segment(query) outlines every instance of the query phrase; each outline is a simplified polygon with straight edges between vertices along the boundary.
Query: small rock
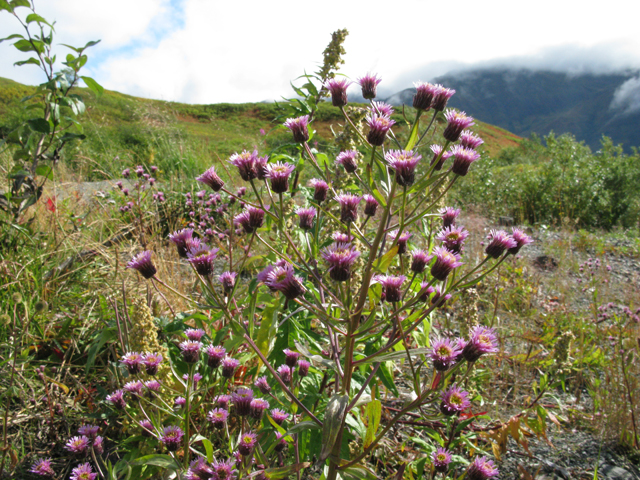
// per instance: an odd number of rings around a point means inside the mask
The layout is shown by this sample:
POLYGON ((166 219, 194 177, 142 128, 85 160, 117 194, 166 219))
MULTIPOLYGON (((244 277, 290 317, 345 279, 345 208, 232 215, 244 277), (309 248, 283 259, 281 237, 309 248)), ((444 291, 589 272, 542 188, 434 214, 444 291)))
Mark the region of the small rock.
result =
POLYGON ((622 468, 610 465, 604 464, 599 468, 598 477, 604 480, 636 480, 636 477, 626 470, 622 468))

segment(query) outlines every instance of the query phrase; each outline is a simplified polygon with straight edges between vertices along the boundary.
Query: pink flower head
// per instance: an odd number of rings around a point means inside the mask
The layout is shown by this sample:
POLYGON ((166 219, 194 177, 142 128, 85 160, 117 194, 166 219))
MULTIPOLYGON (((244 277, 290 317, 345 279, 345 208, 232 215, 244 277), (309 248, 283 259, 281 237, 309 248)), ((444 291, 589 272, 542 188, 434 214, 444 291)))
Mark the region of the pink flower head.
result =
POLYGON ((277 442, 275 448, 274 446, 274 451, 278 452, 282 452, 288 446, 288 442, 286 441, 286 437, 282 436, 284 435, 279 432, 276 432, 276 440, 277 442))
POLYGON ((252 432, 247 432, 241 435, 240 440, 238 444, 238 450, 242 456, 248 456, 252 453, 255 446, 257 442, 257 435, 252 432))
MULTIPOLYGON (((268 175, 268 162, 269 156, 265 156, 263 157, 257 157, 255 162, 257 177, 260 180, 264 180, 268 175)), ((242 197, 244 195, 237 195, 242 197)))
POLYGON ((432 256, 428 255, 424 250, 418 250, 420 249, 412 251, 412 262, 410 268, 414 273, 422 273, 425 269, 427 264, 431 260, 432 256))
POLYGON ((341 222, 346 223, 354 222, 357 218, 357 209, 358 205, 362 198, 356 195, 350 194, 341 194, 336 197, 336 199, 339 203, 341 207, 341 222))
POLYGON ((245 150, 241 154, 235 153, 230 157, 229 162, 238 168, 239 173, 242 179, 246 181, 250 181, 257 178, 257 170, 256 163, 258 156, 258 152, 255 150, 251 153, 245 150))
POLYGON ((161 388, 161 383, 157 380, 149 380, 144 382, 145 387, 147 388, 149 392, 148 391, 149 396, 152 392, 159 392, 161 388))
POLYGON ((277 408, 270 410, 270 415, 274 421, 275 422, 279 425, 281 425, 289 418, 289 414, 282 410, 277 408))
POLYGON ((433 289, 433 296, 431 299, 431 304, 437 306, 437 308, 443 308, 447 301, 453 296, 450 294, 443 294, 443 290, 439 285, 433 289))
POLYGON ((446 107, 448 100, 455 94, 456 90, 446 88, 441 85, 437 84, 433 87, 435 87, 434 98, 432 104, 432 108, 437 111, 443 111, 446 107))
POLYGON ((282 350, 285 355, 285 364, 292 368, 296 367, 300 356, 300 353, 290 350, 292 349, 286 348, 288 349, 282 350))
POLYGON ((152 437, 153 435, 154 429, 153 424, 148 420, 144 419, 138 422, 138 423, 142 429, 142 436, 148 437, 152 437))
POLYGON ((199 354, 203 344, 198 341, 193 341, 187 340, 179 344, 179 347, 182 353, 183 360, 187 363, 192 364, 197 362, 199 358, 199 354))
POLYGON ((34 463, 29 471, 30 472, 40 476, 51 477, 55 477, 55 472, 52 467, 50 458, 47 459, 41 458, 34 463))
POLYGON ((202 329, 198 329, 188 328, 184 332, 188 340, 195 341, 200 341, 203 336, 205 335, 205 331, 202 329))
POLYGON ((353 238, 353 237, 345 233, 339 232, 334 232, 332 235, 332 239, 337 243, 348 243, 352 242, 353 238))
POLYGON ((277 265, 271 269, 271 271, 267 273, 264 283, 272 290, 281 292, 288 300, 293 300, 304 293, 305 289, 301 282, 301 279, 295 276, 293 268, 291 265, 285 262, 281 267, 277 265))
POLYGON ((208 412, 207 416, 207 420, 213 424, 214 428, 220 429, 224 428, 228 418, 229 413, 226 409, 220 408, 215 408, 208 412))
POLYGON ((207 365, 211 368, 217 368, 221 363, 226 354, 226 350, 223 346, 218 346, 210 345, 206 347, 205 352, 208 357, 207 365))
POLYGON ((450 225, 450 226, 440 231, 435 238, 442 243, 442 246, 453 253, 460 254, 463 249, 465 241, 469 234, 467 230, 461 227, 457 227, 454 225, 450 225))
MULTIPOLYGON (((508 249, 509 254, 515 255, 519 252, 522 247, 534 242, 533 239, 524 233, 521 229, 513 228, 512 231, 512 239, 516 242, 516 246, 508 249)), ((607 270, 610 271, 611 267, 607 264, 607 270)))
POLYGON ((279 366, 277 370, 278 374, 284 383, 290 383, 292 379, 292 374, 293 372, 291 367, 285 364, 286 365, 283 365, 279 366))
POLYGON ((373 146, 382 146, 390 129, 395 123, 395 121, 384 115, 371 113, 364 118, 370 129, 367 135, 367 141, 373 146))
POLYGON ((84 455, 88 453, 91 446, 91 440, 86 436, 83 435, 79 436, 75 436, 68 440, 65 445, 65 449, 70 452, 77 455, 84 455))
POLYGON ((432 349, 428 356, 433 360, 434 368, 438 371, 446 371, 456 363, 457 358, 461 351, 457 344, 446 338, 436 338, 432 344, 432 349))
POLYGON ((456 144, 451 150, 454 160, 451 170, 454 173, 461 176, 466 176, 471 165, 480 158, 480 154, 476 151, 456 144))
POLYGON ((317 213, 316 209, 314 207, 302 208, 297 209, 295 213, 299 216, 299 226, 304 230, 309 230, 313 228, 314 219, 317 213))
POLYGON ((251 417, 257 420, 261 420, 263 416, 265 410, 269 408, 269 403, 266 399, 260 398, 254 398, 250 404, 250 410, 251 408, 250 415, 251 417))
POLYGON ((407 241, 411 238, 412 234, 406 231, 399 234, 399 230, 395 230, 390 232, 389 231, 389 235, 398 246, 398 255, 406 254, 407 250, 407 241))
POLYGON ((168 451, 173 452, 178 450, 180 446, 184 433, 180 427, 176 426, 168 426, 163 429, 163 433, 159 440, 164 444, 168 451))
POLYGON ((493 477, 496 477, 499 473, 498 469, 494 464, 492 460, 490 460, 485 457, 477 457, 471 464, 468 469, 466 474, 465 479, 470 480, 487 480, 493 477))
POLYGON ((193 237, 193 229, 187 228, 175 232, 169 235, 169 240, 173 242, 177 246, 178 253, 181 258, 187 258, 187 253, 190 246, 189 244, 193 237))
POLYGON ((443 133, 444 138, 450 142, 456 142, 460 137, 463 130, 474 124, 474 118, 467 116, 465 112, 460 112, 450 109, 445 112, 445 117, 448 123, 443 133))
POLYGON ((377 86, 381 81, 380 77, 379 79, 376 74, 368 74, 358 79, 358 83, 361 87, 362 91, 362 95, 365 99, 370 100, 375 99, 376 95, 377 86))
POLYGON ((271 188, 274 193, 284 193, 288 191, 289 187, 289 178, 291 174, 295 169, 295 166, 288 163, 277 162, 277 163, 267 165, 268 173, 268 177, 271 183, 271 188))
POLYGON ((225 293, 229 293, 232 291, 235 284, 235 280, 238 273, 235 272, 224 271, 218 278, 219 281, 222 285, 225 293))
POLYGON ((432 462, 436 471, 442 473, 446 472, 452 460, 452 457, 449 451, 445 448, 439 447, 432 455, 432 462))
POLYGON ((126 403, 124 399, 124 391, 120 389, 114 392, 106 397, 106 401, 110 402, 116 409, 124 410, 126 406, 126 403))
POLYGON ((436 259, 430 270, 431 275, 438 280, 444 281, 452 270, 462 265, 460 261, 460 256, 447 250, 445 247, 436 247, 433 252, 436 259))
POLYGON ((332 105, 338 107, 342 107, 347 105, 348 101, 347 94, 347 90, 351 83, 346 78, 342 78, 338 79, 333 78, 326 81, 324 87, 331 93, 332 99, 332 105))
POLYGON ((428 282, 422 282, 420 286, 420 290, 418 293, 419 297, 417 298, 421 301, 426 302, 430 299, 429 298, 434 292, 435 291, 434 287, 430 286, 428 282))
POLYGON ((217 395, 214 400, 216 405, 220 408, 227 410, 229 409, 229 405, 231 400, 231 396, 227 395, 217 395))
POLYGON ((131 261, 125 267, 137 270, 145 279, 149 279, 153 277, 157 272, 156 268, 151 260, 152 251, 143 251, 133 257, 131 261))
POLYGON ((308 374, 310 366, 310 362, 304 359, 300 359, 298 362, 298 375, 301 377, 306 377, 308 374))
POLYGON ((240 416, 248 416, 251 412, 251 403, 254 397, 253 390, 245 387, 241 387, 235 391, 232 395, 232 401, 236 414, 240 416))
POLYGON ((79 435, 83 435, 90 438, 90 439, 94 439, 96 438, 98 433, 99 433, 100 427, 95 425, 84 425, 79 428, 78 429, 78 433, 79 435))
POLYGON ((498 344, 494 329, 481 326, 475 326, 470 332, 470 337, 464 348, 462 353, 464 358, 469 362, 474 362, 479 359, 482 355, 498 352, 498 344))
POLYGON ((262 376, 262 377, 257 378, 255 382, 254 381, 254 386, 258 388, 262 394, 266 395, 270 393, 271 391, 271 387, 269 384, 266 376, 262 376))
POLYGON ((146 373, 149 375, 156 375, 158 371, 159 366, 163 360, 163 356, 158 353, 146 353, 143 358, 143 363, 145 367, 146 373))
POLYGON ((416 92, 413 98, 412 106, 419 110, 426 111, 430 109, 437 89, 436 86, 429 83, 419 82, 414 82, 414 87, 416 88, 416 92))
POLYGON ((243 212, 237 215, 234 219, 234 224, 239 225, 243 228, 246 233, 254 233, 257 229, 261 228, 264 222, 264 218, 265 212, 261 208, 250 206, 248 206, 243 212))
POLYGON ((74 468, 71 473, 70 480, 95 480, 98 474, 93 471, 91 465, 88 463, 83 463, 74 468))
POLYGON ((215 474, 213 478, 217 480, 228 480, 233 479, 236 471, 234 459, 229 459, 222 461, 213 461, 212 468, 215 474))
POLYGON ((505 251, 517 247, 517 242, 503 230, 491 230, 488 238, 489 240, 488 244, 485 249, 485 253, 489 256, 495 259, 499 258, 505 251))
POLYGON ((219 177, 215 170, 215 167, 212 166, 201 175, 195 178, 196 180, 210 187, 213 191, 217 192, 222 189, 224 185, 224 181, 219 177))
POLYGON ((406 279, 406 277, 402 275, 398 276, 386 275, 376 275, 373 280, 381 284, 383 289, 383 294, 384 300, 391 303, 395 302, 399 302, 402 298, 401 287, 403 283, 406 279))
POLYGON ((193 460, 190 464, 188 471, 189 473, 184 475, 186 480, 188 478, 188 474, 192 474, 192 479, 188 479, 191 480, 211 479, 216 475, 211 467, 207 462, 204 457, 198 457, 197 459, 193 460))
POLYGON ((309 183, 314 189, 314 200, 319 203, 321 203, 326 200, 327 194, 329 189, 328 185, 324 180, 316 179, 311 179, 309 183))
POLYGON ((411 186, 415 180, 415 170, 418 163, 422 157, 416 154, 412 151, 400 150, 391 150, 385 155, 385 159, 391 167, 395 170, 397 184, 404 187, 411 186))
POLYGON ((356 251, 349 243, 334 243, 333 245, 322 250, 321 253, 322 258, 329 264, 329 275, 332 280, 339 282, 348 280, 351 276, 351 267, 356 260, 360 256, 360 252, 356 251))
POLYGON ((472 131, 465 130, 461 134, 459 139, 460 143, 463 147, 472 149, 474 150, 484 143, 481 137, 477 136, 472 131))
POLYGON ((452 225, 455 225, 457 217, 460 215, 461 211, 460 209, 455 209, 452 207, 444 207, 439 213, 443 222, 443 228, 446 228, 452 225))
POLYGON ((239 366, 239 362, 238 360, 228 356, 227 356, 221 361, 222 369, 221 375, 225 378, 230 379, 234 377, 235 371, 239 366))
POLYGON ((127 352, 120 360, 120 362, 125 365, 130 375, 135 375, 140 372, 142 363, 144 358, 140 353, 136 352, 127 352))
POLYGON ((144 386, 143 382, 138 380, 139 381, 134 381, 128 382, 122 387, 128 393, 135 397, 142 396, 144 390, 144 386))
POLYGON ((211 275, 214 269, 214 261, 217 256, 219 249, 215 248, 210 249, 206 244, 201 244, 196 248, 191 248, 187 254, 187 260, 194 268, 198 274, 204 277, 211 275))
POLYGON ((287 119, 284 123, 285 127, 289 128, 293 135, 294 141, 298 143, 306 143, 309 139, 309 134, 308 130, 309 116, 305 115, 300 117, 287 119))
POLYGON ((348 151, 344 151, 339 153, 336 159, 335 163, 342 166, 347 173, 354 173, 357 169, 357 164, 356 160, 358 156, 357 150, 350 150, 348 151))
POLYGON ((443 152, 443 146, 435 144, 430 146, 430 148, 434 155, 433 156, 430 165, 434 165, 435 162, 437 164, 433 169, 437 171, 441 170, 446 160, 452 156, 452 152, 449 150, 443 152))
POLYGON ((375 101, 371 103, 371 112, 388 117, 392 116, 394 112, 393 107, 389 104, 382 102, 375 102, 375 101))
POLYGON ((365 215, 370 217, 375 215, 378 207, 379 205, 378 201, 371 195, 366 193, 363 197, 366 203, 365 205, 364 212, 365 215))
POLYGON ((447 389, 442 395, 440 408, 442 413, 447 416, 458 415, 466 409, 470 407, 470 402, 468 398, 468 392, 464 391, 455 384, 447 389))

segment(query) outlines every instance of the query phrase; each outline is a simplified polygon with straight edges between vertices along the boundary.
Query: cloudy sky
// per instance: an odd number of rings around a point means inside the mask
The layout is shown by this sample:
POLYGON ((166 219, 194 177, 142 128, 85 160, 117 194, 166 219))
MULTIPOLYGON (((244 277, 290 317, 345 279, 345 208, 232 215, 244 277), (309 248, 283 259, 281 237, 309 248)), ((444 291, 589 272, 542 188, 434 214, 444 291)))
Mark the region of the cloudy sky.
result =
MULTIPOLYGON (((288 83, 303 73, 317 71, 332 31, 346 27, 350 33, 344 45, 347 52, 342 72, 354 79, 370 71, 384 78, 380 88, 390 93, 411 86, 413 81, 425 81, 451 70, 479 66, 506 65, 574 72, 605 72, 625 68, 640 68, 640 30, 637 25, 640 3, 626 0, 610 0, 595 9, 580 1, 544 0, 529 2, 486 0, 446 2, 427 0, 409 0, 354 2, 330 0, 307 2, 296 0, 35 0, 36 11, 47 19, 56 21, 56 42, 83 46, 87 41, 101 39, 101 44, 88 50, 89 60, 85 70, 106 88, 138 96, 193 103, 260 101, 293 95, 288 83)), ((27 58, 6 42, 0 44, 0 75, 31 85, 44 81, 36 66, 13 67, 13 62, 27 58)), ((18 21, 6 12, 0 12, 0 37, 20 31, 18 21)), ((68 50, 58 44, 58 58, 64 58, 68 50)), ((17 11, 24 17, 29 11, 20 7, 17 11)))

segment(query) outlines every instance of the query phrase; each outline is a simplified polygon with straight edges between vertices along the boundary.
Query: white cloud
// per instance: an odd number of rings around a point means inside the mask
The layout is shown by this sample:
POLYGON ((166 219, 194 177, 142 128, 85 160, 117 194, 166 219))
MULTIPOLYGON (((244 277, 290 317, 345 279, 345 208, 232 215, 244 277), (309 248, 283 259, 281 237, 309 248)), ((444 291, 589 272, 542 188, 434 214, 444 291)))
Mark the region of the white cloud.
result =
POLYGON ((618 110, 620 114, 624 115, 634 113, 640 111, 640 77, 634 77, 624 82, 615 92, 610 107, 611 110, 618 110))

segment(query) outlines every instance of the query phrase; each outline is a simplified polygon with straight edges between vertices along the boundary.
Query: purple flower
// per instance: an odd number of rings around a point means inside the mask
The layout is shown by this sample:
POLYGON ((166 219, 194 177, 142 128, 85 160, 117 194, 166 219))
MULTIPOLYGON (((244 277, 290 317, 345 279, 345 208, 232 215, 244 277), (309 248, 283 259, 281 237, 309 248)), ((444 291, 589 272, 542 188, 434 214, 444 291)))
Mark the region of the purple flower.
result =
POLYGON ((460 215, 461 211, 460 209, 455 209, 452 207, 446 207, 439 212, 443 222, 443 228, 446 228, 452 225, 455 225, 456 219, 460 215))
POLYGON ((145 419, 138 422, 138 423, 142 429, 142 436, 146 437, 150 437, 154 436, 154 428, 152 423, 148 420, 145 419))
POLYGON ((362 198, 356 195, 350 194, 340 194, 335 198, 339 203, 341 207, 341 222, 346 223, 354 222, 357 218, 357 209, 358 205, 362 198))
POLYGON ((336 159, 335 163, 343 167, 347 173, 354 173, 357 169, 357 164, 356 160, 358 156, 357 150, 350 150, 348 151, 344 151, 339 153, 336 159))
POLYGON ((356 251, 349 243, 336 243, 322 250, 321 253, 322 258, 329 264, 329 275, 332 280, 339 282, 348 280, 351 276, 351 267, 358 257, 360 256, 360 252, 356 251))
POLYGON ((229 379, 233 378, 235 371, 239 365, 239 361, 231 357, 227 356, 221 361, 222 367, 222 371, 221 373, 223 377, 229 379))
POLYGON ((430 146, 430 148, 434 155, 433 156, 430 165, 434 165, 437 161, 436 167, 435 165, 434 170, 438 171, 441 170, 446 160, 452 156, 452 152, 448 150, 443 153, 443 146, 435 144, 430 146))
POLYGON ((133 257, 131 261, 127 264, 126 268, 136 269, 145 279, 150 279, 158 272, 151 260, 152 251, 143 251, 133 257))
POLYGON ((365 120, 370 129, 367 135, 367 141, 373 146, 382 146, 390 129, 396 122, 387 116, 378 114, 370 113, 365 120))
POLYGON ((174 407, 178 409, 179 409, 185 406, 186 404, 186 398, 179 396, 174 399, 174 407))
POLYGON ((460 256, 447 250, 445 247, 436 247, 433 252, 436 259, 430 270, 431 275, 438 280, 444 281, 452 270, 462 265, 460 261, 460 256))
POLYGON ((435 238, 443 244, 441 245, 451 252, 458 254, 462 252, 465 241, 469 234, 468 231, 461 227, 456 227, 454 224, 441 230, 435 238))
POLYGON ((435 290, 434 287, 430 286, 429 282, 422 282, 420 286, 420 290, 418 293, 419 296, 418 299, 423 302, 427 302, 429 299, 430 295, 434 293, 435 290))
POLYGON ((432 257, 423 250, 413 250, 412 253, 412 262, 410 268, 414 273, 421 273, 425 271, 426 266, 432 257))
POLYGON ((316 179, 311 179, 309 183, 314 189, 314 200, 319 203, 321 203, 326 200, 327 194, 329 189, 328 185, 324 180, 316 179))
POLYGON ((187 254, 188 261, 194 268, 199 275, 206 277, 213 273, 214 265, 214 261, 217 256, 219 249, 215 248, 210 249, 206 244, 202 244, 195 248, 191 248, 187 254))
POLYGON ((337 79, 333 78, 335 79, 330 79, 325 82, 324 87, 331 93, 333 106, 338 107, 342 107, 348 104, 347 94, 347 88, 352 84, 345 78, 337 79))
POLYGON ((299 278, 294 275, 294 271, 292 266, 286 262, 281 266, 276 265, 266 274, 264 283, 272 290, 281 292, 288 300, 293 300, 304 293, 305 289, 299 278))
POLYGON ((160 439, 167 449, 167 450, 171 452, 176 451, 179 449, 184 434, 181 428, 177 426, 168 426, 163 429, 163 433, 160 439))
POLYGON ((70 452, 77 455, 84 455, 88 453, 92 442, 86 435, 82 435, 80 436, 75 436, 68 440, 65 445, 65 449, 70 452))
POLYGON ((196 178, 196 180, 208 186, 217 193, 224 185, 224 181, 220 178, 216 172, 213 166, 196 178))
POLYGON ((205 352, 209 358, 207 363, 210 368, 216 368, 220 365, 222 360, 225 357, 226 351, 225 347, 219 346, 210 345, 206 347, 205 352))
POLYGON ((242 387, 235 391, 232 395, 232 401, 236 414, 240 416, 246 416, 250 415, 251 411, 251 403, 253 399, 253 392, 250 388, 242 387))
POLYGON ((438 285, 433 292, 433 296, 431 299, 431 305, 437 305, 437 308, 443 308, 448 300, 453 296, 450 294, 445 294, 443 297, 443 289, 438 285))
POLYGON ((95 480, 98 474, 93 472, 90 463, 85 463, 79 465, 73 469, 71 473, 70 480, 95 480))
POLYGON ((443 133, 444 138, 450 142, 456 142, 460 137, 463 130, 474 124, 474 118, 467 116, 465 112, 460 112, 450 109, 445 112, 445 117, 448 123, 443 133))
POLYGON ((444 111, 448 102, 449 98, 455 94, 455 90, 446 88, 441 85, 437 84, 433 87, 435 87, 434 98, 432 104, 432 108, 437 111, 444 111))
POLYGON ((93 441, 93 443, 92 447, 95 452, 95 453, 102 454, 104 451, 103 437, 97 435, 93 441))
POLYGON ((470 407, 470 402, 468 398, 468 392, 464 391, 455 384, 442 393, 440 409, 443 414, 447 416, 459 415, 461 412, 470 407))
POLYGON ((288 349, 282 350, 285 355, 285 364, 292 368, 295 368, 298 362, 299 356, 300 358, 300 353, 290 350, 292 349, 286 348, 288 349))
POLYGON ((144 390, 144 386, 143 382, 138 380, 139 381, 134 381, 128 382, 123 386, 123 390, 128 393, 136 397, 138 396, 142 396, 144 390))
POLYGON ((199 358, 200 349, 204 346, 201 342, 197 341, 184 341, 179 344, 179 347, 182 353, 183 360, 187 363, 192 364, 197 362, 199 358))
POLYGON ((298 374, 301 378, 307 376, 309 371, 310 366, 310 362, 304 359, 300 359, 298 362, 298 374))
POLYGON ((214 400, 216 405, 220 408, 227 410, 229 409, 229 404, 231 400, 231 396, 227 395, 218 395, 214 400))
MULTIPOLYGON (((255 165, 258 179, 262 180, 266 179, 268 174, 268 170, 267 166, 269 157, 265 156, 263 157, 257 157, 255 161, 255 165)), ((237 197, 241 197, 245 194, 246 190, 240 194, 240 189, 238 189, 237 197)))
POLYGON ((385 159, 395 171, 397 183, 401 186, 406 187, 411 186, 415 180, 415 171, 417 164, 422 157, 416 154, 412 151, 396 150, 391 150, 385 155, 385 159))
POLYGON ((489 241, 485 249, 485 253, 489 256, 495 259, 499 258, 506 250, 517 248, 517 242, 503 230, 491 230, 488 237, 489 241))
POLYGON ((78 429, 78 433, 79 435, 83 435, 92 439, 95 439, 100 429, 100 427, 99 426, 91 425, 84 425, 78 429))
POLYGON ((138 165, 135 170, 135 172, 138 177, 142 177, 144 174, 144 167, 140 165, 138 165))
POLYGON ((282 410, 277 408, 270 410, 270 415, 276 424, 281 425, 289 418, 289 414, 282 410))
POLYGON ((466 130, 461 133, 460 138, 460 145, 466 148, 475 149, 484 143, 481 137, 474 134, 470 131, 466 130))
POLYGON ((207 416, 207 420, 213 424, 214 428, 220 429, 224 428, 228 418, 229 413, 226 409, 220 408, 215 408, 208 412, 207 416))
POLYGON ((217 278, 222 285, 225 293, 230 293, 233 289, 235 283, 235 279, 238 273, 233 272, 225 271, 217 278))
POLYGON ((470 339, 466 344, 462 352, 464 358, 469 362, 474 362, 479 359, 482 355, 492 353, 498 352, 498 344, 494 329, 481 326, 475 326, 470 332, 470 339))
POLYGON ((309 230, 313 227, 314 219, 316 215, 317 211, 314 207, 302 208, 297 209, 295 213, 299 216, 299 226, 304 230, 309 230))
POLYGON ((293 370, 290 366, 286 365, 280 365, 277 370, 278 374, 284 383, 290 383, 292 379, 292 376, 293 370))
POLYGON ((232 478, 236 470, 234 467, 235 463, 232 459, 221 461, 213 461, 212 468, 215 474, 215 480, 228 480, 232 478))
POLYGON ((157 380, 150 380, 145 382, 144 383, 145 387, 149 390, 149 395, 151 395, 151 392, 159 392, 161 387, 161 383, 157 380))
POLYGON ((261 393, 265 394, 265 395, 270 393, 271 392, 271 388, 269 384, 268 383, 266 375, 261 377, 257 378, 254 384, 260 391, 261 393))
POLYGON ((129 178, 130 174, 130 170, 131 169, 127 168, 122 171, 122 176, 125 178, 129 178))
POLYGON ((145 367, 146 373, 149 375, 156 375, 158 371, 159 366, 163 360, 163 356, 158 353, 148 353, 143 356, 143 363, 145 367))
POLYGON ((358 79, 358 83, 361 87, 362 91, 362 95, 365 99, 370 100, 376 97, 377 86, 381 81, 380 77, 379 79, 376 74, 368 74, 358 79))
POLYGON ((238 444, 238 450, 242 456, 248 456, 252 453, 255 446, 257 442, 257 435, 252 432, 248 432, 241 435, 240 440, 238 444))
MULTIPOLYGON (((213 470, 206 461, 204 457, 199 457, 191 462, 188 470, 192 475, 193 480, 207 480, 212 479, 215 475, 213 470)), ((187 475, 184 476, 187 478, 187 475)))
POLYGON ((203 336, 205 335, 205 331, 202 329, 197 329, 189 328, 184 332, 188 340, 193 341, 200 341, 203 336))
POLYGON ((124 410, 126 406, 126 402, 124 399, 124 390, 117 390, 108 396, 107 394, 106 400, 112 404, 116 409, 124 410))
POLYGON ((257 420, 261 420, 266 409, 269 408, 269 403, 267 400, 260 398, 256 398, 251 401, 250 406, 251 411, 250 412, 251 417, 257 420))
MULTIPOLYGON (((516 246, 509 248, 508 251, 509 254, 515 255, 519 252, 522 247, 534 242, 533 239, 524 233, 521 229, 513 228, 512 231, 512 239, 516 242, 516 246)), ((607 264, 607 271, 611 271, 611 267, 607 264)))
POLYGON ((289 187, 289 178, 291 174, 295 169, 295 166, 288 163, 278 162, 274 164, 270 164, 267 166, 268 172, 268 177, 271 183, 271 189, 276 193, 284 193, 288 191, 289 187))
POLYGON ((134 375, 139 373, 143 362, 144 358, 140 353, 134 352, 127 352, 119 361, 124 364, 128 370, 129 374, 134 375))
POLYGON ((402 297, 401 288, 402 284, 406 279, 406 277, 402 275, 401 276, 383 275, 376 275, 373 280, 381 284, 383 289, 383 296, 384 300, 391 303, 400 301, 402 297))
POLYGON ((388 117, 392 116, 394 112, 393 107, 389 104, 382 102, 375 102, 375 101, 371 103, 371 112, 388 117))
POLYGON ((275 448, 274 446, 274 451, 277 452, 282 452, 288 445, 286 438, 280 432, 276 432, 276 438, 277 442, 275 448))
POLYGON ((433 341, 432 345, 432 349, 428 356, 433 360, 434 368, 438 371, 446 371, 458 361, 456 360, 461 351, 457 345, 451 342, 451 340, 444 338, 438 338, 433 341))
POLYGON ((375 215, 378 207, 379 205, 378 201, 371 195, 366 193, 363 197, 366 203, 365 205, 364 212, 365 215, 370 217, 375 215))
POLYGON ((427 111, 431 108, 432 102, 437 89, 436 86, 429 83, 419 82, 415 82, 414 87, 416 88, 416 92, 413 98, 413 107, 419 110, 427 111))
POLYGON ((350 243, 353 239, 353 237, 348 235, 349 234, 338 232, 334 232, 332 235, 332 239, 333 239, 335 243, 350 243))
POLYGON ((255 150, 251 153, 245 150, 241 154, 235 153, 230 157, 229 162, 236 166, 242 179, 246 181, 250 181, 257 178, 257 172, 256 161, 258 157, 258 152, 255 150))
POLYGON ((392 241, 397 242, 398 248, 398 255, 406 254, 407 250, 407 243, 412 234, 406 231, 399 235, 398 229, 393 231, 389 232, 389 236, 394 239, 392 241))
POLYGON ((243 228, 246 233, 252 233, 261 228, 264 222, 264 218, 265 212, 260 208, 248 206, 243 212, 237 215, 234 219, 234 224, 239 225, 243 228))
POLYGON ((485 457, 477 457, 471 464, 468 469, 466 474, 465 479, 470 480, 487 480, 498 475, 499 473, 492 460, 490 460, 485 457))
POLYGON ((186 228, 169 235, 169 240, 173 242, 176 245, 178 253, 181 258, 187 258, 187 254, 189 249, 193 247, 193 230, 189 228, 186 228))
POLYGON ((454 173, 461 176, 466 176, 471 165, 480 158, 480 154, 476 151, 468 148, 463 147, 460 145, 455 145, 451 150, 454 160, 451 170, 454 173))
POLYGON ((434 467, 435 471, 442 473, 447 471, 452 459, 450 452, 446 448, 439 447, 432 455, 432 460, 434 467))
POLYGON ((41 458, 34 463, 29 471, 37 475, 43 476, 54 477, 55 473, 51 465, 51 459, 49 458, 47 459, 41 458))
POLYGON ((300 117, 287 119, 284 123, 285 127, 289 128, 293 135, 294 141, 298 143, 306 143, 309 139, 308 126, 309 120, 309 116, 305 115, 300 117))

